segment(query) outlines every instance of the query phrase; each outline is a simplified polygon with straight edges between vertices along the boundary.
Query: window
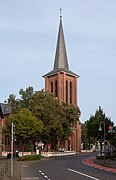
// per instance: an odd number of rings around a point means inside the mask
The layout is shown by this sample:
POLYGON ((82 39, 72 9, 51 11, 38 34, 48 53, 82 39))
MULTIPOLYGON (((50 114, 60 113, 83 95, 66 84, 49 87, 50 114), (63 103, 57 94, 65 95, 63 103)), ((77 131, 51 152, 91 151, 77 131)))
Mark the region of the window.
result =
POLYGON ((58 83, 56 79, 55 84, 55 96, 58 97, 58 83))
POLYGON ((66 102, 68 102, 68 81, 66 79, 66 102))
POLYGON ((70 104, 72 104, 72 82, 70 82, 70 104))
POLYGON ((53 82, 51 82, 51 93, 53 93, 53 82))

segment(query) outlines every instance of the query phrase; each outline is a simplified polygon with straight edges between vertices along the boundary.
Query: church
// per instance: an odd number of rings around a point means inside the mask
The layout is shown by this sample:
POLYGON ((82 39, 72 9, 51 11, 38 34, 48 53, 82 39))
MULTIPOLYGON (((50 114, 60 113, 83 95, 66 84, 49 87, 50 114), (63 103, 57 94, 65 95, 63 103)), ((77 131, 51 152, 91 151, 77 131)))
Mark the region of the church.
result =
MULTIPOLYGON (((79 76, 75 73, 70 70, 69 67, 68 60, 65 43, 63 28, 62 20, 62 16, 60 16, 59 30, 58 35, 57 41, 56 52, 55 57, 53 70, 52 70, 43 76, 45 80, 45 90, 49 92, 54 94, 54 96, 62 102, 67 103, 78 106, 78 80, 79 76)), ((80 153, 81 151, 81 124, 79 120, 77 120, 76 124, 71 127, 71 134, 69 138, 63 142, 63 146, 66 150, 73 151, 80 153)), ((5 127, 5 123, 7 118, 12 112, 11 113, 11 108, 6 104, 4 104, 0 103, 0 125, 2 125, 0 134, 0 155, 3 147, 4 145, 5 149, 5 150, 10 151, 10 143, 9 136, 7 137, 2 136, 2 128, 5 127)), ((15 149, 17 148, 16 143, 15 146, 16 146, 15 149)))
MULTIPOLYGON (((78 91, 78 80, 79 76, 75 73, 70 70, 69 68, 68 59, 67 55, 65 42, 63 28, 62 20, 62 16, 60 14, 60 20, 58 36, 57 41, 56 52, 55 57, 53 70, 49 72, 43 76, 45 79, 45 90, 49 92, 55 94, 53 95, 61 101, 61 102, 68 103, 74 105, 78 105, 78 95, 77 97, 78 91)), ((81 124, 78 120, 76 124, 74 127, 71 127, 71 136, 69 137, 68 144, 70 144, 70 150, 78 152, 82 151, 81 150, 81 124)), ((66 147, 67 147, 66 143, 65 146, 66 147)))

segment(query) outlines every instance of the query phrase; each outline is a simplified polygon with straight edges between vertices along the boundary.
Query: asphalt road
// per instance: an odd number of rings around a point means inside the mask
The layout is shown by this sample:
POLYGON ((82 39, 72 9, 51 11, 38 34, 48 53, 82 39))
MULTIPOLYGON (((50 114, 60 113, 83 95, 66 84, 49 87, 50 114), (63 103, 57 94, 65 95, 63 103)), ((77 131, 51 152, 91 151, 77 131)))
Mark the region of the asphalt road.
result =
POLYGON ((35 180, 46 180, 44 179, 51 180, 87 180, 91 179, 96 180, 116 180, 116 174, 102 170, 94 168, 94 167, 87 166, 82 163, 82 160, 90 156, 94 156, 92 155, 84 155, 78 156, 80 155, 75 155, 73 156, 59 157, 55 158, 43 159, 37 162, 32 163, 27 165, 28 166, 22 166, 21 171, 22 176, 21 180, 35 180))

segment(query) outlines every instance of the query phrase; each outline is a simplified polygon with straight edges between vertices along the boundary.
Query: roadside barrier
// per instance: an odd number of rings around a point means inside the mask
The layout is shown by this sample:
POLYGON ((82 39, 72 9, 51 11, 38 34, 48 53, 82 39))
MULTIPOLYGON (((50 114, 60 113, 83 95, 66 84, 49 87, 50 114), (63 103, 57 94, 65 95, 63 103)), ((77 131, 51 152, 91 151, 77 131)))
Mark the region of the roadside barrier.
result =
POLYGON ((72 155, 76 154, 76 152, 74 151, 68 151, 64 152, 43 152, 40 154, 44 157, 55 157, 59 156, 72 155))

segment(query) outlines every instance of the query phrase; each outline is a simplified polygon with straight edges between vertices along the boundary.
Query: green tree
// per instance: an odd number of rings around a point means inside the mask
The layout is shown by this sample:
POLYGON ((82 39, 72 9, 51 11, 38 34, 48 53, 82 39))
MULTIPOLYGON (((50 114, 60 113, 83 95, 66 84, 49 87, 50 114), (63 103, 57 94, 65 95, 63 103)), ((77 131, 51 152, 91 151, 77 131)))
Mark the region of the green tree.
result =
MULTIPOLYGON (((52 144, 52 148, 55 149, 56 149, 57 146, 59 141, 62 140, 68 139, 68 138, 70 135, 71 131, 71 127, 75 126, 76 122, 79 121, 80 114, 81 114, 79 109, 78 106, 72 105, 70 105, 66 103, 61 103, 54 95, 49 93, 50 92, 43 91, 45 90, 35 92, 33 91, 33 87, 29 87, 25 89, 27 90, 20 89, 19 93, 20 95, 20 99, 17 100, 15 96, 14 95, 10 96, 12 95, 9 96, 9 101, 13 107, 14 115, 17 115, 21 110, 23 108, 29 109, 33 116, 35 117, 43 123, 43 130, 41 133, 40 137, 44 144, 48 143, 52 144)), ((21 128, 20 125, 19 128, 21 128)))
POLYGON ((83 144, 83 148, 84 150, 88 148, 89 146, 89 140, 87 134, 87 127, 86 123, 83 123, 81 127, 82 129, 81 133, 82 131, 81 136, 81 140, 83 144))
POLYGON ((59 138, 61 137, 63 133, 62 122, 62 115, 60 102, 54 98, 54 96, 53 95, 48 93, 43 90, 44 91, 39 91, 35 93, 30 101, 30 105, 29 107, 30 109, 37 118, 41 119, 44 125, 44 128, 43 133, 41 137, 42 141, 44 141, 44 143, 52 143, 53 147, 54 148, 55 148, 59 138))
POLYGON ((101 122, 102 131, 104 128, 104 122, 105 124, 105 132, 106 130, 105 134, 107 138, 108 132, 108 128, 111 123, 113 127, 113 123, 109 117, 106 117, 105 113, 104 113, 102 108, 99 106, 100 107, 96 110, 95 115, 91 116, 90 116, 89 120, 86 121, 87 133, 87 138, 89 139, 89 143, 95 143, 97 139, 98 141, 99 139, 99 127, 101 122))
POLYGON ((11 122, 13 122, 15 126, 15 134, 17 138, 17 139, 21 140, 22 144, 22 149, 23 147, 24 142, 29 142, 33 143, 37 139, 39 138, 43 128, 43 124, 42 121, 39 120, 33 115, 32 114, 28 109, 24 108, 22 109, 18 112, 16 114, 10 115, 7 121, 5 132, 10 134, 11 122))
POLYGON ((20 100, 18 99, 16 99, 16 95, 12 94, 10 94, 8 98, 8 103, 12 108, 12 113, 16 113, 19 109, 20 105, 20 100))
POLYGON ((17 112, 22 108, 29 108, 29 102, 31 98, 34 93, 34 91, 33 87, 29 86, 29 87, 24 90, 25 89, 20 89, 19 92, 20 98, 18 98, 17 100, 16 95, 12 94, 9 95, 8 99, 8 103, 12 108, 12 113, 16 113, 17 112))
POLYGON ((32 98, 31 98, 29 107, 30 109, 37 118, 41 119, 44 125, 44 129, 41 139, 42 137, 42 142, 43 140, 45 144, 48 143, 52 144, 52 148, 55 149, 56 149, 57 146, 59 141, 62 139, 66 139, 69 137, 71 130, 71 125, 73 126, 79 118, 80 114, 79 108, 76 106, 71 105, 63 103, 62 103, 51 94, 43 90, 41 91, 39 91, 33 94, 32 98))
POLYGON ((115 153, 116 151, 116 133, 110 140, 110 144, 115 147, 115 153))
POLYGON ((80 120, 79 119, 81 114, 79 107, 75 105, 73 105, 66 103, 62 103, 63 112, 65 119, 64 117, 63 126, 63 130, 64 132, 63 139, 68 139, 69 135, 70 137, 71 131, 71 127, 75 126, 76 122, 80 120))
POLYGON ((32 97, 33 93, 34 95, 34 91, 33 87, 30 86, 24 90, 22 89, 20 89, 19 94, 21 98, 20 101, 21 108, 29 108, 29 102, 32 97))

